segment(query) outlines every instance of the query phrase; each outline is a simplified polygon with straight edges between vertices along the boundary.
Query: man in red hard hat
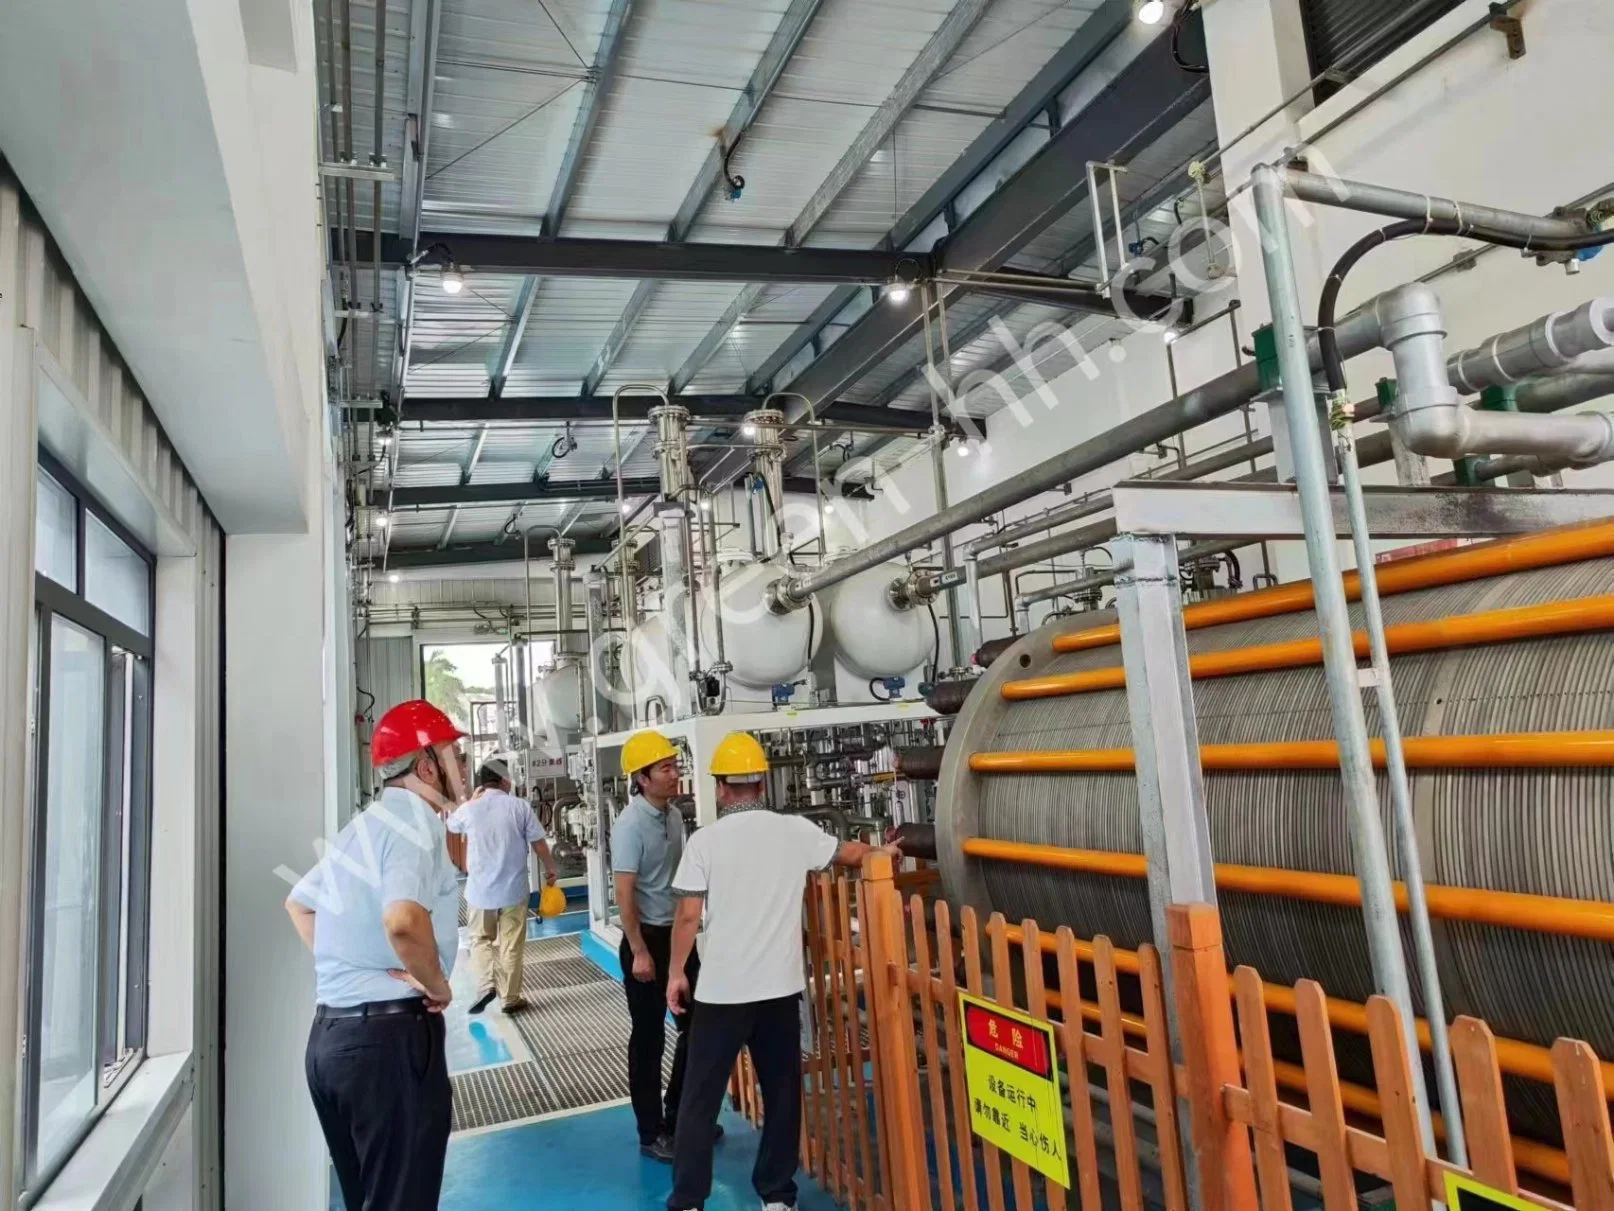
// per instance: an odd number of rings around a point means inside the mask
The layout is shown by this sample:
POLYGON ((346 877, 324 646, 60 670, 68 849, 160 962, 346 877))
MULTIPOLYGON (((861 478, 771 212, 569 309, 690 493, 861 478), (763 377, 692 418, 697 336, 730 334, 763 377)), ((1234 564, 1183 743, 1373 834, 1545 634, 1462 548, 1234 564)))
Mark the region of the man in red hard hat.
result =
POLYGON ((465 798, 465 765, 458 746, 463 734, 443 712, 423 700, 402 703, 382 716, 371 739, 371 759, 384 785, 379 796, 343 828, 285 902, 294 926, 315 957, 317 1007, 305 1058, 307 1081, 349 1211, 428 1211, 437 1208, 452 1113, 451 1089, 444 1055, 443 1010, 452 998, 448 980, 458 948, 458 879, 448 857, 442 812, 465 798))

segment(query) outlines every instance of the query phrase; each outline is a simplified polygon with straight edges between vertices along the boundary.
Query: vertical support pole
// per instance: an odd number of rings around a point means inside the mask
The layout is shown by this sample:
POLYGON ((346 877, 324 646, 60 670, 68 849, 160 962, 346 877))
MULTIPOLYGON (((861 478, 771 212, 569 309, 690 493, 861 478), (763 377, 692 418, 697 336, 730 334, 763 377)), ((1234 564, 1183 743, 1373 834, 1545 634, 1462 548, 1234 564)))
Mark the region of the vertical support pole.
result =
MULTIPOLYGON (((1216 890, 1184 625, 1176 539, 1171 536, 1126 536, 1117 552, 1116 600, 1135 758, 1136 779, 1154 938, 1162 951, 1170 945, 1169 910, 1174 903, 1216 905, 1216 890)), ((1180 1017, 1172 986, 1176 976, 1168 964, 1163 970, 1173 1063, 1182 1061, 1189 1023, 1180 1017)), ((1197 1176, 1195 1152, 1185 1149, 1191 1191, 1197 1176)), ((1186 1106, 1178 1121, 1194 1122, 1186 1106)))
MULTIPOLYGON (((22 239, 20 193, 9 180, 0 175, 0 431, 4 432, 3 508, 0 512, 0 585, 4 586, 0 619, 0 735, 8 753, 15 755, 0 774, 0 969, 13 976, 20 971, 24 913, 23 894, 28 779, 26 762, 20 758, 28 748, 30 703, 30 633, 32 622, 36 472, 38 441, 33 372, 33 332, 22 329, 19 305, 25 284, 16 277, 22 239)), ((0 1063, 0 1190, 17 1190, 14 1159, 18 1066, 12 1059, 20 1053, 18 997, 14 992, 0 999, 0 1043, 6 1059, 0 1063)))
POLYGON ((971 661, 984 642, 982 619, 983 614, 980 588, 978 555, 971 551, 965 557, 968 615, 969 627, 964 639, 963 663, 971 661))
POLYGON ((1198 1189, 1198 1206, 1204 1211, 1234 1211, 1258 1206, 1248 1133, 1226 1114, 1222 1088, 1240 1084, 1240 1059, 1229 994, 1226 961, 1217 909, 1207 904, 1177 904, 1169 909, 1168 922, 1176 1013, 1181 1024, 1191 1141, 1185 1152, 1191 1190, 1198 1189))
MULTIPOLYGON (((1409 1056, 1420 1056, 1410 986, 1401 942, 1389 862, 1360 691, 1351 622, 1341 576, 1324 453, 1298 287, 1288 234, 1283 185, 1275 169, 1263 165, 1253 175, 1255 200, 1282 382, 1284 412, 1288 419, 1308 557, 1353 847, 1355 872, 1361 885, 1363 914, 1376 989, 1397 1004, 1408 1036, 1409 1056)), ((1426 1101, 1420 1063, 1413 1065, 1418 1095, 1426 1101)))
POLYGON ((870 928, 866 985, 876 1023, 876 1078, 884 1090, 884 1128, 882 1135, 889 1162, 891 1186, 887 1192, 887 1206, 902 1211, 918 1211, 929 1206, 928 1164, 919 1089, 914 1022, 904 976, 907 966, 907 949, 901 896, 893 883, 894 863, 889 853, 874 853, 865 860, 862 892, 868 899, 870 928))

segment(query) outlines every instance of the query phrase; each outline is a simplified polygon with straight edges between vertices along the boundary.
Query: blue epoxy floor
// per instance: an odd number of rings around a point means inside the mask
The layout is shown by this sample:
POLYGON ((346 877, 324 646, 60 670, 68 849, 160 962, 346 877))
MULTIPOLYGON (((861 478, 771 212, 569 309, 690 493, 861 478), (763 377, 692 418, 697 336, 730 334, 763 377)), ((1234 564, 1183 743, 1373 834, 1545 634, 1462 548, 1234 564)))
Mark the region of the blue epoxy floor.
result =
MULTIPOLYGON (((632 1108, 620 1105, 542 1122, 455 1137, 449 1147, 440 1211, 526 1211, 530 1208, 586 1207, 600 1211, 653 1211, 664 1206, 671 1179, 670 1168, 639 1157, 632 1108)), ((728 1137, 717 1147, 713 1195, 706 1205, 709 1211, 756 1211, 759 1201, 749 1182, 759 1137, 741 1117, 726 1113, 723 1120, 728 1137)), ((801 1177, 800 1211, 833 1211, 836 1205, 805 1177, 801 1177)))

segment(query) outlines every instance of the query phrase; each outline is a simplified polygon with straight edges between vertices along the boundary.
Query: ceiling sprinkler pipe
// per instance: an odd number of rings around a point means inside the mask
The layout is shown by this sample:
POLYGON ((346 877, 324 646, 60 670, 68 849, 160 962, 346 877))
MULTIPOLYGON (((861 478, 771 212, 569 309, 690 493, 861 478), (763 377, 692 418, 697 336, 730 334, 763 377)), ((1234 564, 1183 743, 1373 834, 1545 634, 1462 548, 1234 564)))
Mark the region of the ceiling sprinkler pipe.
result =
MULTIPOLYGON (((812 572, 780 580, 771 592, 770 607, 780 613, 804 607, 811 595, 1045 492, 1237 409, 1255 397, 1261 390, 1260 370, 1252 361, 1058 454, 1018 475, 961 501, 886 538, 812 572)), ((1355 356, 1379 345, 1378 318, 1369 308, 1345 318, 1338 326, 1338 340, 1343 356, 1355 356)), ((1322 366, 1316 339, 1308 345, 1313 367, 1322 366)))

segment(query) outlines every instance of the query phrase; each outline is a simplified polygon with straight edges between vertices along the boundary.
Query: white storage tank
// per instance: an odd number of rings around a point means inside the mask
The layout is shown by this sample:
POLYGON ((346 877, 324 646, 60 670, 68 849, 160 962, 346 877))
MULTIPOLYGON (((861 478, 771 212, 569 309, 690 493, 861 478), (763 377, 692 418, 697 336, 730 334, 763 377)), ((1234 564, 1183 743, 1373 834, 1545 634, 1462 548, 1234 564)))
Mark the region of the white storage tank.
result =
POLYGON ((822 594, 828 634, 838 662, 857 677, 869 680, 910 675, 933 658, 937 632, 930 611, 923 606, 899 610, 890 600, 889 585, 907 575, 908 569, 900 564, 884 564, 857 574, 822 594))
POLYGON ((567 663, 540 676, 535 687, 535 703, 538 714, 536 731, 541 733, 552 728, 564 733, 581 731, 583 721, 583 682, 586 671, 574 663, 567 663))
POLYGON ((730 681, 754 689, 766 689, 803 678, 823 638, 821 611, 816 603, 782 615, 769 610, 766 596, 771 585, 789 574, 788 570, 771 563, 741 563, 723 570, 720 593, 715 595, 709 583, 701 592, 699 625, 703 663, 707 668, 718 661, 717 629, 719 608, 722 620, 723 656, 732 666, 730 681))

